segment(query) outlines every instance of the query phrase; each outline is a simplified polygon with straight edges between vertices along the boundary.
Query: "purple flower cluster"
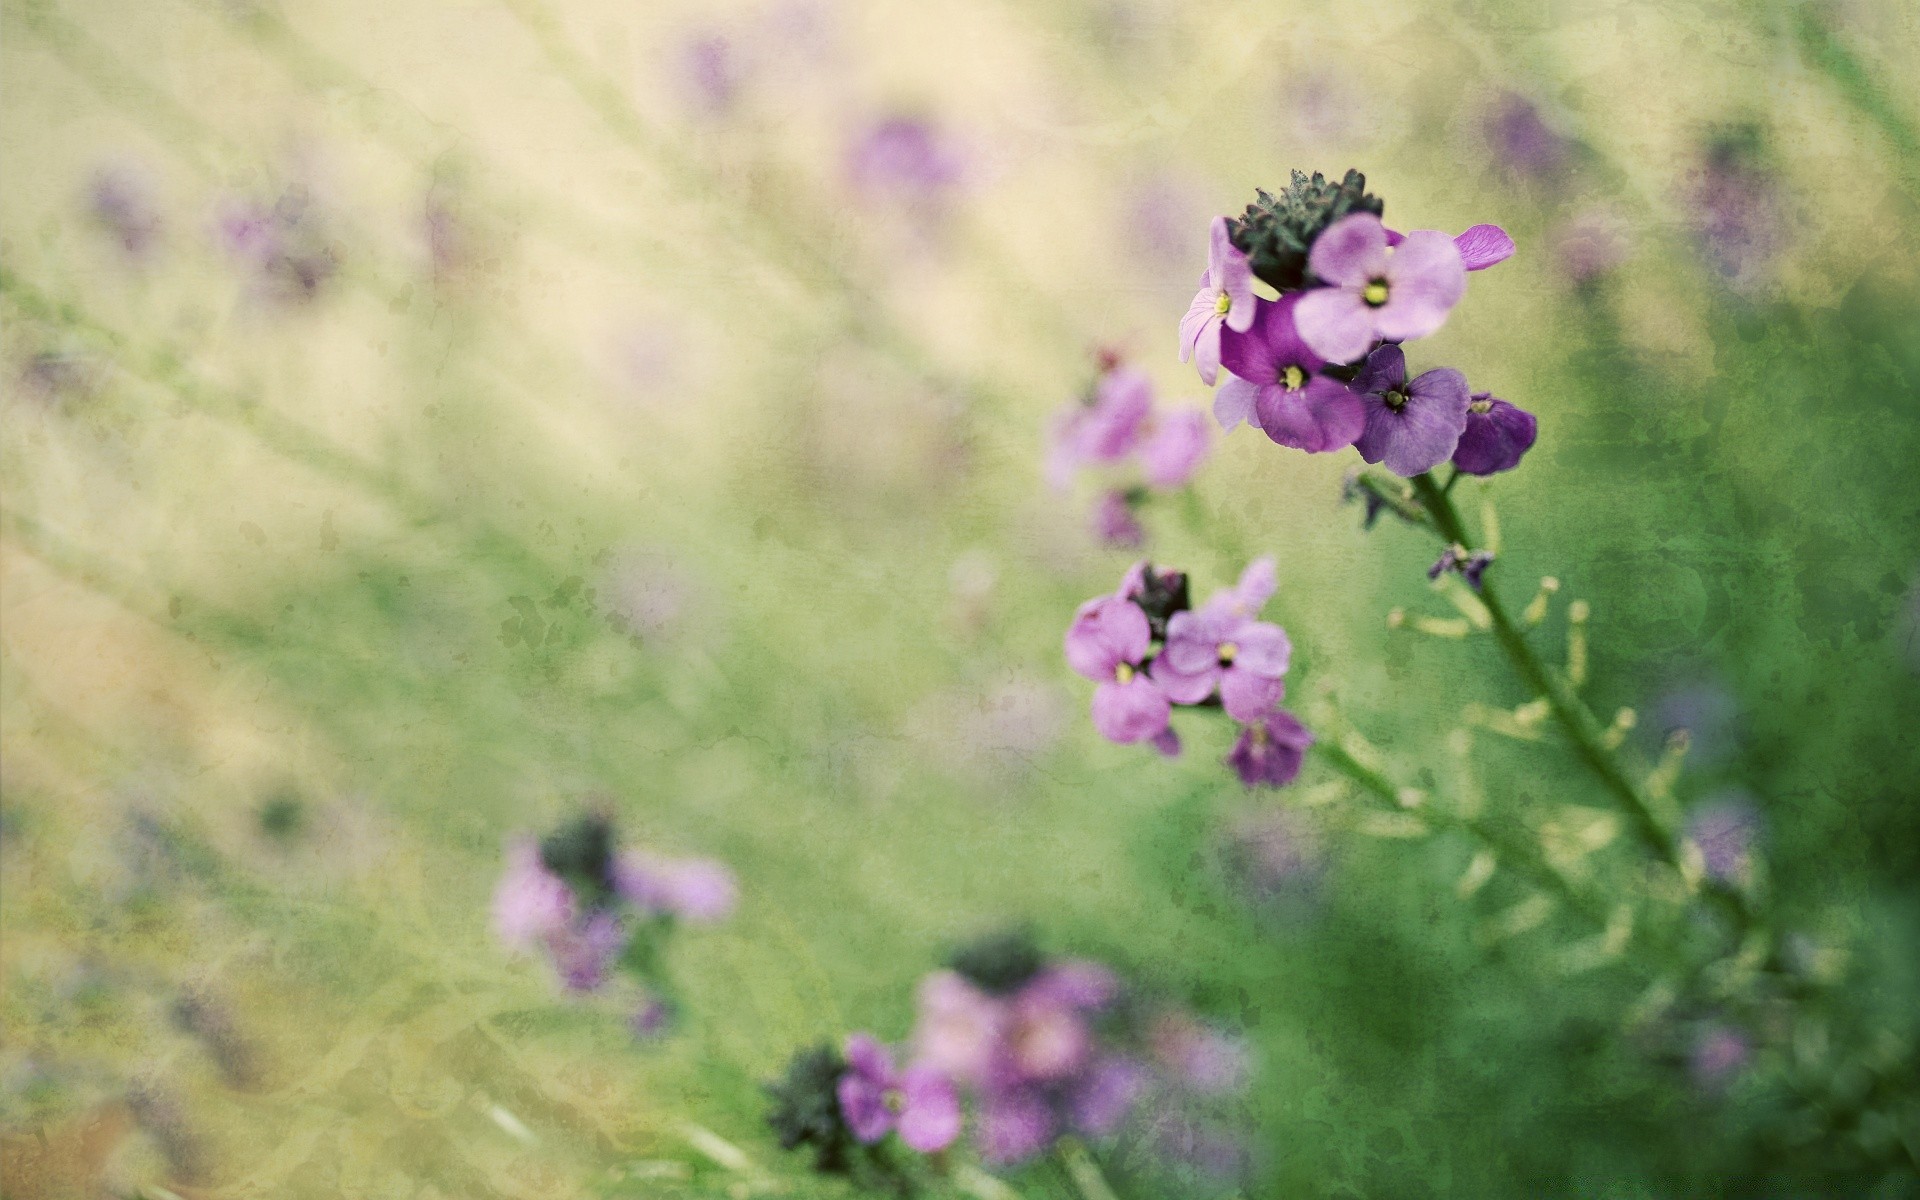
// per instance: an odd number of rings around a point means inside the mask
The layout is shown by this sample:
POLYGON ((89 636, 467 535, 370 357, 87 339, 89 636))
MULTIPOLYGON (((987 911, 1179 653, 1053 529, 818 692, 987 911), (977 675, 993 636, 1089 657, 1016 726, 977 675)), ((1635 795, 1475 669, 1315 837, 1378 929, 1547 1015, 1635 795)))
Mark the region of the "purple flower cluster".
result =
POLYGON ((942 1151, 959 1137, 963 1118, 955 1083, 939 1068, 920 1061, 898 1070, 891 1050, 870 1035, 858 1032, 847 1039, 844 1049, 848 1070, 837 1080, 836 1096, 842 1116, 854 1138, 863 1145, 877 1144, 894 1131, 910 1149, 923 1153, 942 1151))
POLYGON ((1227 761, 1247 786, 1283 786, 1296 776, 1312 737, 1295 718, 1280 708, 1292 644, 1281 627, 1255 619, 1278 585, 1273 559, 1261 558, 1248 566, 1235 586, 1215 593, 1199 608, 1190 607, 1184 574, 1158 571, 1144 561, 1129 569, 1117 593, 1088 600, 1077 612, 1063 644, 1071 668, 1097 684, 1092 700, 1092 721, 1101 735, 1117 743, 1149 742, 1166 755, 1178 754, 1180 743, 1170 724, 1173 706, 1218 707, 1244 728, 1227 761))
POLYGON ((1117 471, 1131 476, 1132 483, 1104 488, 1090 519, 1095 535, 1106 545, 1122 547, 1138 546, 1144 537, 1134 511, 1153 490, 1173 490, 1186 485, 1211 453, 1211 435, 1203 412, 1196 409, 1165 411, 1158 408, 1152 382, 1141 370, 1123 365, 1115 355, 1105 355, 1101 375, 1082 401, 1061 412, 1055 423, 1048 463, 1048 478, 1057 488, 1069 487, 1077 473, 1087 470, 1117 471))
MULTIPOLYGON (((1451 460, 1464 473, 1484 475, 1512 468, 1535 440, 1534 417, 1486 393, 1471 394, 1461 372, 1443 367, 1409 379, 1401 344, 1437 332, 1466 291, 1466 275, 1510 258, 1515 243, 1498 225, 1478 225, 1455 237, 1428 229, 1402 234, 1385 226, 1375 210, 1348 211, 1315 231, 1297 277, 1271 273, 1266 282, 1301 282, 1268 299, 1254 295, 1255 261, 1233 239, 1252 226, 1214 219, 1207 272, 1181 327, 1181 359, 1194 361, 1204 382, 1213 384, 1225 368, 1213 409, 1223 430, 1244 423, 1261 429, 1273 442, 1315 454, 1354 446, 1368 463, 1382 463, 1401 476, 1415 476, 1451 460)), ((1278 203, 1263 193, 1263 202, 1276 212, 1278 203)))
POLYGON ((1045 1151, 1057 1137, 1069 1131, 1100 1138, 1115 1132, 1145 1088, 1148 1073, 1141 1063, 1102 1044, 1098 1021, 1113 1008, 1120 994, 1118 979, 1104 967, 1088 961, 1066 960, 1039 965, 1023 977, 984 983, 957 970, 938 971, 921 981, 916 1045, 922 1060, 964 1087, 976 1103, 976 1147, 988 1162, 1001 1165, 1023 1162, 1045 1151))
MULTIPOLYGON (((613 851, 611 826, 602 817, 588 816, 568 825, 542 841, 519 837, 507 847, 507 868, 493 895, 492 914, 496 935, 514 951, 542 950, 567 990, 592 992, 608 982, 615 966, 637 938, 659 938, 672 922, 713 923, 729 915, 736 901, 736 883, 730 870, 714 859, 671 858, 636 850, 613 851)), ((650 992, 636 1020, 636 1029, 658 1027, 666 1010, 662 999, 650 992)))

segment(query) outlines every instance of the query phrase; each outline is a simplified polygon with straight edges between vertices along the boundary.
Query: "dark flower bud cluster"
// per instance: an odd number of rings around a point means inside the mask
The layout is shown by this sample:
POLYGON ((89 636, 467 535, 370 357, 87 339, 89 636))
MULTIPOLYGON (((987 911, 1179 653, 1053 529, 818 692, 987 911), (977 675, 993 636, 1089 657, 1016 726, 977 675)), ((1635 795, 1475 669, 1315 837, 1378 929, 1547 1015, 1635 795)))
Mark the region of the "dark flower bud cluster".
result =
POLYGON ((831 1044, 823 1043, 795 1053, 781 1078, 763 1085, 772 1103, 767 1119, 784 1151, 809 1146, 813 1150, 816 1170, 835 1173, 844 1172, 850 1168, 850 1153, 856 1144, 840 1109, 837 1093, 838 1083, 849 1067, 846 1061, 831 1044))
POLYGON ((1359 211, 1382 216, 1385 202, 1366 191, 1365 175, 1350 168, 1337 184, 1321 174, 1292 171, 1290 184, 1276 196, 1258 188, 1256 202, 1247 207, 1242 217, 1227 221, 1232 245, 1246 255, 1255 275, 1278 290, 1285 291, 1306 287, 1309 280, 1308 255, 1319 234, 1340 218, 1359 211))

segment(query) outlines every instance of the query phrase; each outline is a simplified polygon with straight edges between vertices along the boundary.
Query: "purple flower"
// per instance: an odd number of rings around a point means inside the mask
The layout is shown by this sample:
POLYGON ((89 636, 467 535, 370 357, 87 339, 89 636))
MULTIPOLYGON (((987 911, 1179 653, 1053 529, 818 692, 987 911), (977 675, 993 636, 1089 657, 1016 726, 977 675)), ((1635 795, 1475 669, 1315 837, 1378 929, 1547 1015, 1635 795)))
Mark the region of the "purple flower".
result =
POLYGON ((960 1082, 978 1084, 987 1077, 1008 1019, 1006 1007, 951 970, 929 974, 920 985, 915 1047, 918 1059, 960 1082))
POLYGON ((717 860, 696 858, 672 859, 630 850, 616 858, 612 870, 614 889, 628 902, 645 911, 676 916, 691 923, 710 923, 724 919, 734 908, 738 888, 731 870, 717 860))
POLYGON ((1151 632, 1145 613, 1133 602, 1111 595, 1088 601, 1079 609, 1065 639, 1065 653, 1070 666, 1080 675, 1098 682, 1092 702, 1092 717, 1096 730, 1113 742, 1127 744, 1155 737, 1168 727, 1171 707, 1168 698, 1140 668, 1150 648, 1151 632))
POLYGON ((739 49, 724 32, 711 31, 690 36, 680 49, 680 68, 687 97, 703 114, 717 116, 731 111, 740 99, 746 77, 745 63, 739 49))
POLYGON ((1151 1042, 1155 1059, 1161 1068, 1185 1087, 1202 1094, 1217 1095, 1240 1091, 1246 1084, 1251 1068, 1249 1052, 1243 1043, 1184 1014, 1170 1013, 1156 1020, 1151 1032, 1151 1042))
POLYGON ((105 168, 96 172, 89 184, 88 203, 90 214, 111 236, 128 258, 137 261, 145 258, 161 234, 162 224, 145 178, 125 168, 105 168))
POLYGON ((1537 422, 1534 415, 1488 393, 1478 393, 1471 396, 1465 426, 1452 456, 1455 467, 1468 474, 1483 476, 1514 468, 1537 438, 1537 422))
POLYGON ((1233 769, 1246 787, 1282 787, 1292 782, 1300 771, 1306 751, 1316 739, 1294 716, 1284 710, 1276 708, 1246 725, 1227 757, 1226 764, 1233 769))
POLYGON ((1231 244, 1227 219, 1216 215, 1210 229, 1209 265, 1200 282, 1200 289, 1180 325, 1180 361, 1194 361, 1202 380, 1209 385, 1215 384, 1221 360, 1222 327, 1244 333, 1255 320, 1255 298, 1252 287, 1252 272, 1246 255, 1231 244))
POLYGON ((1136 518, 1126 492, 1114 488, 1101 493, 1090 514, 1089 522, 1095 538, 1105 546, 1123 549, 1139 547, 1144 541, 1145 531, 1136 518))
POLYGON ((628 1020, 628 1027, 636 1038, 650 1040, 660 1037, 669 1031, 673 1024, 676 1016, 673 1004, 663 996, 646 990, 628 1020))
POLYGON ((1031 1088, 1008 1088, 991 1091, 981 1098, 975 1138, 981 1156, 991 1165, 1009 1165, 1029 1159, 1042 1152, 1052 1141, 1058 1128, 1054 1110, 1043 1095, 1031 1088))
POLYGON ((1732 1027, 1715 1022, 1700 1029, 1688 1056, 1688 1071, 1697 1087, 1706 1092, 1721 1092, 1744 1071, 1753 1056, 1752 1044, 1742 1032, 1732 1027))
POLYGON ((897 1129, 903 1142, 920 1153, 930 1153, 944 1149, 958 1137, 961 1127, 961 1109, 952 1081, 936 1069, 923 1065, 910 1066, 903 1072, 896 1069, 891 1052, 874 1038, 864 1033, 851 1035, 844 1046, 848 1069, 839 1079, 836 1090, 842 1116, 858 1141, 872 1145, 897 1129))
MULTIPOLYGON (((1464 268, 1470 272, 1486 269, 1506 260, 1514 254, 1516 247, 1510 235, 1501 226, 1490 224, 1479 224, 1452 238, 1456 247, 1460 251, 1464 268)), ((1386 234, 1389 246, 1396 247, 1406 240, 1406 235, 1388 228, 1386 234)))
POLYGON ((1744 884, 1751 879, 1759 818, 1751 799, 1743 793, 1736 791, 1721 794, 1697 806, 1689 816, 1685 828, 1685 838, 1700 850, 1706 874, 1711 878, 1727 883, 1744 884))
POLYGON ((1105 1137, 1115 1132, 1147 1087, 1148 1073, 1137 1063, 1124 1057, 1112 1056, 1101 1059, 1076 1078, 1068 1098, 1068 1112, 1073 1125, 1082 1133, 1094 1137, 1105 1137))
POLYGON ((930 121, 901 115, 881 119, 859 135, 848 150, 847 174, 856 189, 874 197, 891 197, 919 203, 940 203, 962 182, 966 171, 963 157, 940 129, 930 121))
POLYGON ((1206 415, 1199 410, 1184 409, 1177 412, 1150 420, 1138 448, 1143 475, 1151 486, 1162 489, 1172 489, 1184 486, 1208 457, 1211 445, 1206 415))
POLYGON ((1066 486, 1074 470, 1085 464, 1119 462, 1135 450, 1152 413, 1153 389, 1150 379, 1138 369, 1119 367, 1103 373, 1089 402, 1069 409, 1056 425, 1048 474, 1056 486, 1066 486))
POLYGON ((595 910, 582 920, 547 935, 546 944, 562 983, 571 991, 590 991, 604 983, 613 964, 627 945, 628 934, 616 916, 604 910, 595 910))
POLYGON ((1495 557, 1490 551, 1482 550, 1469 553, 1463 547, 1456 544, 1447 548, 1440 557, 1427 571, 1429 580, 1438 580, 1441 575, 1449 571, 1457 572, 1477 592, 1482 586, 1482 576, 1495 557))
POLYGON ((1488 118, 1487 131, 1496 155, 1507 168, 1515 173, 1543 180, 1557 180, 1570 151, 1570 142, 1545 124, 1535 106, 1520 96, 1509 94, 1488 118))
POLYGON ((1202 608, 1173 614, 1169 619, 1164 649, 1151 666, 1152 679, 1171 701, 1184 704, 1202 703, 1217 689, 1226 713, 1240 721, 1257 721, 1282 699, 1291 650, 1289 639, 1279 626, 1253 620, 1237 612, 1233 605, 1210 603, 1202 608))
POLYGON ((1470 398, 1465 377, 1455 369, 1441 368, 1425 372, 1408 386, 1404 353, 1398 345, 1386 345, 1372 352, 1353 386, 1367 405, 1365 430, 1355 443, 1366 463, 1382 463, 1397 474, 1409 477, 1423 473, 1446 461, 1456 449, 1466 425, 1470 398))
POLYGON ((530 839, 518 839, 507 848, 507 870, 495 892, 492 908, 494 927, 500 939, 514 949, 525 949, 550 935, 565 929, 573 922, 576 901, 566 883, 546 868, 541 860, 538 846, 530 839))
POLYGON ((1214 412, 1222 428, 1230 430, 1242 420, 1258 425, 1275 443, 1316 453, 1335 451, 1353 444, 1365 428, 1365 409, 1357 396, 1343 383, 1318 373, 1327 361, 1302 339, 1295 321, 1305 293, 1290 293, 1273 302, 1259 300, 1252 325, 1244 332, 1230 332, 1222 338, 1221 358, 1231 375, 1216 395, 1214 412))
POLYGON ((1377 216, 1365 212, 1351 214, 1333 223, 1317 237, 1307 259, 1312 273, 1330 286, 1305 291, 1294 316, 1305 343, 1328 360, 1343 363, 1358 359, 1378 340, 1402 341, 1429 335, 1440 327, 1465 290, 1465 268, 1459 247, 1443 233, 1428 230, 1409 232, 1397 247, 1390 247, 1387 232, 1377 216))

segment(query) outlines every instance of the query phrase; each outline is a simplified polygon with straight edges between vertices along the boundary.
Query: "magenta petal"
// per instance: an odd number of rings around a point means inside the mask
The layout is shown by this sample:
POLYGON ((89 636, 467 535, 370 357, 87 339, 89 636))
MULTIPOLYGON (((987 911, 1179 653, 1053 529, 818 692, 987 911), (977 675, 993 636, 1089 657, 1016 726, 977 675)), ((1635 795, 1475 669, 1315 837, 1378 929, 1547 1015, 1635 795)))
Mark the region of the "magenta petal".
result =
POLYGON ((1103 683, 1096 688, 1092 703, 1092 719, 1097 731, 1114 743, 1128 744, 1152 738, 1168 726, 1171 706, 1167 696, 1145 676, 1136 676, 1125 684, 1114 681, 1103 683))
POLYGON ((903 1142, 918 1153, 932 1153, 944 1149, 956 1140, 961 1130, 962 1118, 959 1100, 953 1084, 944 1074, 929 1066, 913 1066, 906 1070, 901 1079, 902 1108, 898 1118, 898 1131, 903 1142))
POLYGON ((1177 732, 1170 726, 1149 740, 1155 750, 1165 758, 1178 758, 1182 751, 1182 744, 1177 732))
POLYGON ((1366 408, 1360 397, 1338 381, 1318 375, 1303 388, 1293 392, 1277 387, 1262 389, 1255 412, 1262 429, 1276 443, 1316 453, 1336 451, 1353 444, 1365 428, 1366 408))
POLYGON ((1203 670, 1189 674, 1178 671, 1169 663, 1167 656, 1163 654, 1154 661, 1150 670, 1151 677, 1173 704, 1197 704, 1207 699, 1213 690, 1218 673, 1217 667, 1211 663, 1203 670))
POLYGON ((1243 615, 1251 616, 1257 613, 1277 591, 1277 572, 1275 560, 1270 556, 1262 556, 1249 563, 1243 571, 1233 590, 1233 603, 1237 611, 1243 615))
POLYGON ((982 1098, 975 1138, 982 1158, 992 1165, 1008 1165, 1029 1159, 1045 1149, 1057 1131, 1052 1109, 1043 1096, 1024 1088, 995 1090, 982 1098))
POLYGON ((1352 384, 1353 390, 1359 393, 1383 392, 1403 385, 1407 378, 1404 352, 1398 345, 1385 345, 1370 353, 1365 364, 1352 384))
POLYGON ((1388 267, 1389 299, 1372 314, 1375 328, 1381 336, 1398 342, 1429 335, 1439 329, 1465 291, 1465 270, 1458 247, 1441 232, 1427 230, 1410 233, 1403 245, 1396 250, 1388 267))
POLYGON ((1492 398, 1485 413, 1469 411, 1466 425, 1452 458, 1455 466, 1465 473, 1483 476, 1510 469, 1518 464, 1537 438, 1537 422, 1533 415, 1503 400, 1492 398))
POLYGON ((1138 662, 1145 654, 1151 641, 1151 631, 1145 615, 1135 603, 1107 595, 1090 600, 1081 606, 1065 637, 1064 648, 1069 666, 1084 677, 1098 681, 1110 681, 1118 664, 1138 662))
POLYGON ((1180 324, 1180 362, 1192 361, 1196 345, 1203 329, 1207 323, 1217 320, 1216 302, 1218 293, 1213 288, 1202 288, 1196 295, 1188 311, 1182 318, 1180 324))
POLYGON ((1228 638, 1239 623, 1231 612, 1211 605, 1198 610, 1190 610, 1172 614, 1166 628, 1166 645, 1159 659, 1183 674, 1195 674, 1213 669, 1217 664, 1219 644, 1228 638))
POLYGON ((1515 243, 1503 228, 1490 224, 1474 225, 1453 239, 1461 255, 1464 267, 1468 272, 1486 269, 1511 257, 1515 251, 1515 243))
POLYGON ((1230 431, 1242 422, 1253 423, 1255 403, 1259 388, 1246 380, 1230 374, 1216 393, 1213 404, 1213 411, 1216 421, 1224 431, 1230 431))
POLYGON ((1140 457, 1143 473, 1148 483, 1157 488, 1170 489, 1185 485, 1206 459, 1211 447, 1206 415, 1197 410, 1184 410, 1162 418, 1140 448, 1140 457))
POLYGON ((1222 704, 1226 712, 1237 721, 1248 722, 1259 720, 1272 710, 1284 696, 1284 684, 1280 679, 1267 677, 1236 665, 1221 672, 1220 689, 1222 704))
POLYGON ((893 1124, 893 1117, 887 1106, 885 1092, 866 1076, 851 1071, 841 1076, 836 1085, 836 1094, 843 1119, 855 1138, 863 1144, 876 1143, 886 1136, 893 1124))
POLYGON ((1293 311, 1294 323, 1307 346, 1328 361, 1341 363, 1351 362, 1367 352, 1375 340, 1375 311, 1369 308, 1358 292, 1341 288, 1321 288, 1302 293, 1293 311))
POLYGON ((1379 218, 1371 213, 1353 213, 1334 222, 1318 235, 1309 253, 1308 265, 1313 274, 1322 280, 1332 284, 1356 288, 1385 273, 1389 260, 1387 234, 1379 218))
POLYGON ((1286 673, 1290 664, 1291 645, 1286 633, 1279 626, 1264 622, 1249 622, 1236 632, 1234 639, 1237 651, 1233 667, 1264 676, 1278 678, 1286 673))
POLYGON ((1275 344, 1283 340, 1283 331, 1276 322, 1285 323, 1287 315, 1278 304, 1261 300, 1256 302, 1249 327, 1245 331, 1227 330, 1222 337, 1220 345, 1221 364, 1234 375, 1244 380, 1264 383, 1273 380, 1280 365, 1275 352, 1275 344))

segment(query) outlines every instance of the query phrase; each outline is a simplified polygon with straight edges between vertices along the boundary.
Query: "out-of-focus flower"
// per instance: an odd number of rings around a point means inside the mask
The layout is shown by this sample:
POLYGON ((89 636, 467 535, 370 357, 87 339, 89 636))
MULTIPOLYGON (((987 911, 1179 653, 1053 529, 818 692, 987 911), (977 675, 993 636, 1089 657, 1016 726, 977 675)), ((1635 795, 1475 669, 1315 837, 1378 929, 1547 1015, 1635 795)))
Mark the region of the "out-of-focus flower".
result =
POLYGON ((127 167, 105 167, 96 171, 90 179, 87 192, 88 214, 109 236, 129 261, 144 262, 159 243, 163 225, 147 178, 127 167))
POLYGON ((1125 207, 1123 221, 1133 257, 1151 267, 1156 273, 1187 270, 1191 231, 1205 207, 1199 187, 1171 176, 1159 175, 1140 180, 1123 193, 1125 207))
POLYGON ((967 179, 967 159, 950 135, 929 118, 895 115, 879 119, 856 134, 846 154, 847 177, 857 192, 872 199, 906 203, 919 206, 943 206, 967 179))
POLYGON ((1534 415, 1488 393, 1474 393, 1470 399, 1465 425, 1452 456, 1452 462, 1461 472, 1483 476, 1514 468, 1537 439, 1537 422, 1534 415))
POLYGON ((1541 117, 1536 106, 1522 97, 1510 93, 1503 96, 1487 115, 1486 129, 1495 159, 1513 174, 1544 182, 1558 180, 1571 155, 1572 143, 1549 127, 1541 117))
POLYGON ((1714 137, 1705 148, 1702 164, 1696 171, 1690 199, 1695 232, 1712 264, 1736 287, 1756 284, 1777 250, 1782 237, 1781 203, 1775 174, 1766 167, 1758 130, 1741 128, 1714 137))
POLYGON ((1628 256, 1629 244, 1625 221, 1603 210, 1589 209, 1578 213, 1554 228, 1547 239, 1561 273, 1576 287, 1586 286, 1618 267, 1628 256))
POLYGON ((1229 826, 1224 835, 1221 851, 1224 864, 1250 894, 1251 900, 1266 901, 1288 893, 1311 891, 1326 869, 1321 837, 1308 817, 1290 808, 1277 807, 1250 814, 1229 826))
POLYGON ((1169 490, 1186 485, 1207 458, 1211 449, 1211 439, 1205 414, 1198 409, 1187 409, 1167 414, 1156 414, 1148 423, 1139 451, 1142 472, 1148 484, 1156 488, 1169 490))
POLYGON ((1711 680, 1683 684, 1661 695, 1651 707, 1651 719, 1646 723, 1649 731, 1662 743, 1683 730, 1688 738, 1687 763, 1692 767, 1714 767, 1724 762, 1738 750, 1742 739, 1740 706, 1738 701, 1725 686, 1711 680))
POLYGON ((1402 341, 1427 336, 1440 328, 1464 292, 1466 271, 1458 245, 1444 233, 1428 230, 1408 232, 1398 246, 1390 247, 1386 229, 1376 215, 1359 211, 1334 222, 1315 241, 1307 262, 1313 274, 1329 286, 1308 290, 1295 311, 1295 322, 1306 344, 1329 361, 1344 363, 1359 359, 1378 340, 1402 341))
POLYGON ((1079 674, 1098 683, 1091 706, 1095 727, 1109 740, 1124 744, 1150 739, 1167 728, 1171 709, 1168 697, 1141 668, 1150 648, 1151 634, 1147 618, 1136 604, 1113 595, 1089 601, 1079 609, 1064 641, 1068 664, 1079 674))
POLYGON ((1688 1073, 1697 1087, 1706 1092, 1722 1092, 1744 1072, 1752 1059, 1753 1047, 1747 1036, 1740 1030, 1720 1022, 1712 1022, 1703 1026, 1696 1034, 1687 1059, 1688 1073))
POLYGON ((940 971, 924 977, 918 990, 919 1019, 915 1037, 917 1059, 934 1067, 952 1079, 974 1086, 984 1081, 994 1061, 1008 1017, 1005 1007, 955 971, 940 971))
POLYGON ((1408 384, 1405 355, 1399 346, 1388 344, 1371 353, 1353 386, 1366 403, 1366 428, 1355 444, 1366 463, 1382 463, 1400 476, 1418 475, 1448 460, 1456 449, 1466 425, 1471 398, 1465 378, 1457 369, 1441 368, 1427 371, 1408 384))
POLYGON ((612 912, 596 909, 580 920, 546 934, 546 947, 563 984, 571 991, 593 991, 606 982, 613 964, 627 945, 630 935, 612 912))
POLYGON ((723 116, 731 112, 740 100, 747 74, 747 67, 741 48, 723 31, 707 30, 690 34, 679 47, 679 75, 685 95, 691 107, 705 116, 723 116))
POLYGON ((1685 839, 1699 849, 1704 870, 1709 877, 1723 882, 1743 885, 1752 881, 1760 822, 1758 810, 1749 794, 1738 791, 1726 791, 1705 800, 1689 813, 1684 830, 1685 839))
POLYGON ((1284 710, 1275 708, 1253 720, 1244 728, 1227 756, 1226 762, 1246 787, 1284 787, 1298 776, 1307 750, 1316 740, 1299 720, 1284 710))
POLYGON ((1208 1096, 1238 1092, 1244 1088, 1251 1073, 1250 1054, 1244 1043, 1183 1013, 1168 1013, 1155 1020, 1150 1033, 1150 1040, 1156 1062, 1166 1074, 1191 1090, 1208 1096))
POLYGON ((1231 244, 1227 218, 1216 216, 1211 224, 1208 267, 1201 277, 1200 287, 1180 325, 1180 361, 1193 361, 1204 383, 1215 384, 1221 360, 1221 340, 1223 327, 1244 333, 1254 322, 1253 276, 1246 255, 1231 244))
POLYGON ((1146 533, 1135 515, 1127 492, 1117 489, 1108 489, 1100 495, 1089 515, 1090 527, 1095 537, 1101 544, 1111 548, 1122 549, 1138 548, 1144 541, 1146 533))
POLYGON ((507 854, 508 867, 494 894, 493 915, 496 933, 510 948, 523 949, 571 924, 575 910, 573 897, 565 882, 546 868, 541 861, 538 846, 530 839, 519 839, 510 845, 507 854))
POLYGON ((731 871, 717 860, 700 858, 675 859, 637 851, 626 851, 613 864, 613 887, 623 898, 640 910, 674 916, 692 923, 712 923, 728 917, 737 900, 737 884, 731 871))
POLYGON ((1294 320, 1304 293, 1290 293, 1273 302, 1258 300, 1256 317, 1244 333, 1230 332, 1222 339, 1222 362, 1231 374, 1216 394, 1214 413, 1222 428, 1230 430, 1243 420, 1260 427, 1275 443, 1316 453, 1335 451, 1353 444, 1365 429, 1365 405, 1345 384, 1320 373, 1327 363, 1300 335, 1294 320))
POLYGON ((313 300, 338 271, 338 252, 327 235, 316 195, 306 185, 293 184, 270 204, 254 200, 231 200, 223 207, 217 223, 219 239, 229 255, 252 270, 258 287, 275 299, 300 301, 313 300))
POLYGON ((840 1077, 835 1089, 841 1112, 855 1139, 865 1144, 874 1144, 896 1130, 904 1144, 921 1153, 933 1153, 949 1146, 961 1132, 962 1118, 958 1095, 951 1080, 931 1065, 918 1064, 897 1070, 891 1052, 875 1038, 863 1033, 850 1036, 843 1047, 848 1068, 840 1077))

